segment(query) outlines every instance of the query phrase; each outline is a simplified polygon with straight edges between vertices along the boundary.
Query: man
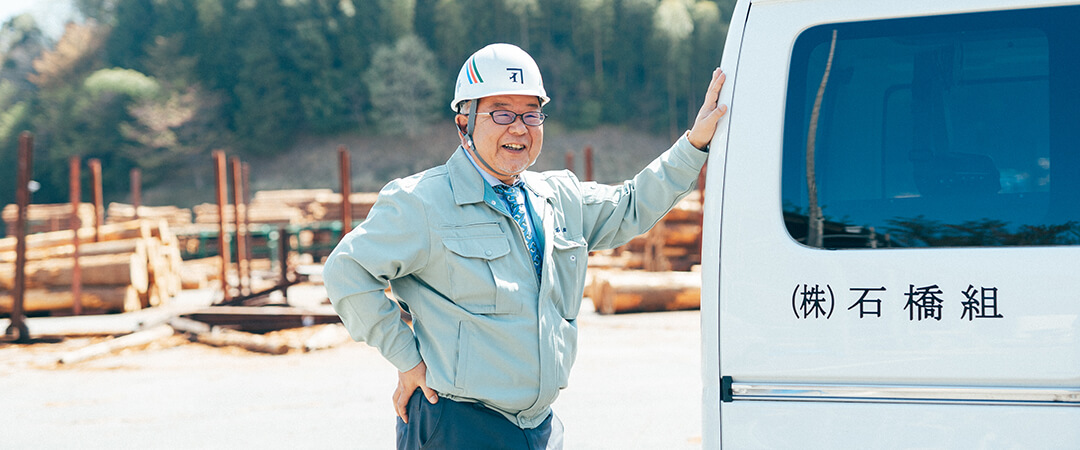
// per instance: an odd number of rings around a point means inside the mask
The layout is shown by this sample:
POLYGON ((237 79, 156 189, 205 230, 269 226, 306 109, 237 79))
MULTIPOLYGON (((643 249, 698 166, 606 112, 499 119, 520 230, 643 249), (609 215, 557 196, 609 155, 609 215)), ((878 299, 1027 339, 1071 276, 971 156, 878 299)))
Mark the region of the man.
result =
POLYGON ((353 338, 376 347, 400 372, 394 402, 398 417, 398 448, 499 449, 562 448, 562 425, 550 407, 566 383, 577 352, 577 316, 582 299, 588 251, 618 247, 652 227, 680 198, 692 190, 707 156, 707 147, 726 108, 716 104, 725 76, 717 68, 693 128, 632 180, 615 187, 580 181, 569 171, 527 172, 541 151, 547 97, 537 65, 527 53, 512 44, 492 44, 474 53, 460 70, 452 103, 461 144, 446 164, 387 184, 365 221, 345 237, 327 260, 324 271, 329 297, 353 338), (401 306, 412 313, 412 330, 399 318, 398 305, 383 294, 388 285, 401 306))

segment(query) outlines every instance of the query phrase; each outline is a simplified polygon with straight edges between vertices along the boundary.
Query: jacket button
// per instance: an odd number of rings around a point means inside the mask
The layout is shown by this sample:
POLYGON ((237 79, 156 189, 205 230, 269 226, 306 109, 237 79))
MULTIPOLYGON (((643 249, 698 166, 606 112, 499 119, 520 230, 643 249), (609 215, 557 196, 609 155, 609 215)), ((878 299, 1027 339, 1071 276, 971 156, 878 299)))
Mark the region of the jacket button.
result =
POLYGON ((490 250, 486 250, 485 253, 487 256, 491 256, 492 255, 492 251, 490 250))

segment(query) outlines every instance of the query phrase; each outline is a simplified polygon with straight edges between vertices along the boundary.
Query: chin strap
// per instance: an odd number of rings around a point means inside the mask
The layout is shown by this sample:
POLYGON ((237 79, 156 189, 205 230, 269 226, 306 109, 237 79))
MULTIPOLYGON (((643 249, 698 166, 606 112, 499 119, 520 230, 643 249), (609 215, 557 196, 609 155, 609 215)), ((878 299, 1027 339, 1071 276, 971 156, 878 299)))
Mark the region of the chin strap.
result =
POLYGON ((519 174, 507 174, 493 168, 479 153, 475 148, 474 142, 471 136, 475 127, 475 122, 477 114, 475 110, 476 105, 472 105, 468 117, 467 129, 464 134, 458 126, 459 136, 463 137, 466 143, 466 150, 471 152, 475 159, 491 172, 500 177, 517 177, 519 174))

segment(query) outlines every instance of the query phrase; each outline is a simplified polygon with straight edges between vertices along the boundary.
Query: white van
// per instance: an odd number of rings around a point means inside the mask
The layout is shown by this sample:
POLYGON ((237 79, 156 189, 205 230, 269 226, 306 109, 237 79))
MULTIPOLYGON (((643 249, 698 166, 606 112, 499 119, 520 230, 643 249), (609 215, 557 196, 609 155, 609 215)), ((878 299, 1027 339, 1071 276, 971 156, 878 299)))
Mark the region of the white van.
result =
POLYGON ((1080 448, 1080 3, 1073 1, 967 0, 739 0, 732 19, 721 65, 728 77, 721 101, 731 106, 712 145, 706 188, 702 296, 704 448, 831 449, 896 448, 1080 448))

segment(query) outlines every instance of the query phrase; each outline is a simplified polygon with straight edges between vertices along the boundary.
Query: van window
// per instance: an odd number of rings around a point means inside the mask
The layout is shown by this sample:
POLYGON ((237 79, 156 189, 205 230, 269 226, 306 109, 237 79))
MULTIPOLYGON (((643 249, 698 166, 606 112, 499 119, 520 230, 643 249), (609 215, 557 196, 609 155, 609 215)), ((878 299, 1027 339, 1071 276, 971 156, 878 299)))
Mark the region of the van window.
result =
POLYGON ((1080 6, 1061 7, 819 25, 800 34, 793 47, 783 135, 782 204, 787 228, 793 239, 816 248, 852 248, 1062 245, 1080 244, 1080 44, 1080 6))

